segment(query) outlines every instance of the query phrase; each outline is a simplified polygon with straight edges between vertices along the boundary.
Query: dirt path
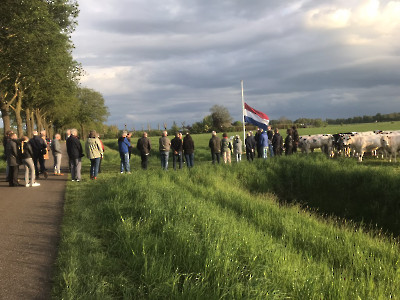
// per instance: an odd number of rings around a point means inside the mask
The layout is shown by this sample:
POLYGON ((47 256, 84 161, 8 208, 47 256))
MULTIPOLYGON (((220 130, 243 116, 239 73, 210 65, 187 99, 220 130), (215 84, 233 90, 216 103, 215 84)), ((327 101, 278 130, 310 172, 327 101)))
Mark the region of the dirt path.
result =
MULTIPOLYGON (((63 207, 67 176, 67 157, 63 143, 64 153, 62 159, 62 169, 64 176, 53 176, 53 158, 45 162, 49 173, 47 181, 42 178, 38 182, 42 185, 38 187, 9 187, 5 179, 5 174, 0 174, 0 299, 50 299, 51 292, 53 268, 57 253, 61 223, 63 215, 63 207)), ((25 184, 23 166, 20 166, 19 180, 25 184)))

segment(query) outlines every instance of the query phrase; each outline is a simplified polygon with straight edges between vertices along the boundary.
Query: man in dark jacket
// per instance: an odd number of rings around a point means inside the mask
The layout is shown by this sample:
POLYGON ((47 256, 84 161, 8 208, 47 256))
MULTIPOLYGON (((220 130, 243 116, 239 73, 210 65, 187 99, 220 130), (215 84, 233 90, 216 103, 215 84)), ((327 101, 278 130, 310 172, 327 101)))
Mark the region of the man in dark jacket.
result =
POLYGON ((275 133, 272 139, 272 144, 275 155, 279 156, 282 154, 283 144, 283 139, 279 132, 278 128, 275 128, 274 131, 275 133))
POLYGON ((150 153, 151 149, 151 145, 150 141, 147 136, 148 136, 147 132, 143 132, 143 137, 138 140, 137 144, 137 148, 141 155, 141 164, 142 168, 146 170, 148 165, 148 157, 150 153))
POLYGON ((67 139, 66 143, 70 166, 71 172, 71 177, 72 181, 77 181, 78 183, 81 179, 81 159, 84 155, 83 156, 83 151, 81 143, 78 137, 78 134, 77 129, 71 129, 71 134, 69 138, 67 139))
POLYGON ((246 156, 248 161, 250 162, 254 160, 256 144, 256 141, 251 131, 247 133, 247 136, 245 141, 246 151, 246 156))
POLYGON ((217 136, 215 131, 212 131, 212 137, 209 141, 209 148, 211 149, 212 163, 215 164, 215 160, 217 160, 218 165, 220 163, 221 147, 221 141, 219 137, 217 136))
POLYGON ((176 132, 175 137, 175 138, 171 140, 171 146, 173 157, 173 167, 175 171, 176 169, 176 162, 178 159, 179 165, 179 169, 182 169, 183 158, 182 156, 183 146, 182 135, 180 132, 176 132))
POLYGON ((268 147, 270 155, 270 157, 274 157, 274 152, 273 148, 272 141, 274 134, 274 133, 271 128, 272 127, 268 125, 267 129, 267 133, 269 141, 268 147))
POLYGON ((9 186, 11 187, 22 186, 22 185, 18 183, 18 171, 19 165, 18 148, 18 144, 17 135, 14 133, 10 135, 10 139, 7 143, 6 147, 7 157, 7 161, 9 168, 9 186))
POLYGON ((192 138, 191 137, 189 132, 187 132, 185 137, 183 139, 183 149, 187 166, 189 169, 193 167, 194 165, 194 143, 192 138))
MULTIPOLYGON (((35 168, 36 179, 37 178, 39 178, 39 174, 43 174, 46 179, 48 176, 45 165, 44 154, 46 153, 47 145, 45 141, 42 137, 38 132, 39 131, 33 131, 33 138, 31 138, 29 142, 30 142, 33 152, 33 161, 35 168), (40 166, 40 170, 39 170, 38 166, 38 162, 40 166)), ((45 134, 45 131, 42 132, 45 134)))

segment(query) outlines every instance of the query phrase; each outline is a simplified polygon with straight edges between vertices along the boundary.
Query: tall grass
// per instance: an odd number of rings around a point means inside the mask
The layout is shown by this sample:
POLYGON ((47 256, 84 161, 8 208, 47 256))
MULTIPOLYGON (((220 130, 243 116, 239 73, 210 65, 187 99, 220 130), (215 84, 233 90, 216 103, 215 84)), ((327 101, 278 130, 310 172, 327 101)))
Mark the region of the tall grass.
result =
MULTIPOLYGON (((399 244, 387 236, 366 232, 360 227, 333 219, 325 218, 298 205, 281 206, 274 193, 288 192, 292 200, 301 179, 306 185, 300 195, 307 195, 306 190, 330 180, 333 185, 341 182, 331 178, 338 177, 342 162, 328 162, 318 157, 296 160, 288 158, 227 166, 212 166, 206 163, 196 165, 192 170, 162 172, 159 168, 146 171, 136 171, 130 176, 117 175, 105 171, 97 182, 84 181, 81 185, 68 185, 60 250, 53 294, 54 298, 83 299, 272 299, 278 298, 311 299, 371 299, 400 297, 399 244), (277 179, 284 175, 283 184, 277 179), (291 174, 300 168, 300 174, 291 174)), ((360 169, 352 171, 358 182, 378 177, 360 169)), ((371 185, 372 179, 364 185, 371 185)))

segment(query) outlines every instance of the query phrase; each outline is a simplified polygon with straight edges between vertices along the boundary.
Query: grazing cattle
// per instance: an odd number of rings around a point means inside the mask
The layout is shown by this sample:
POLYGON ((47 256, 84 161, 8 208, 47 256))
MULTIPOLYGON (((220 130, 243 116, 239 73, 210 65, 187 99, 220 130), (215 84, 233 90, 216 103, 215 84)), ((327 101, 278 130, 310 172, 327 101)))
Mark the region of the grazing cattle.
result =
POLYGON ((400 149, 400 134, 393 133, 391 134, 381 136, 381 145, 386 152, 389 153, 389 160, 391 163, 392 156, 394 156, 394 162, 397 162, 397 153, 400 149))
POLYGON ((330 156, 332 156, 333 145, 334 139, 332 135, 312 135, 308 136, 301 136, 300 139, 299 143, 299 147, 303 153, 307 153, 307 154, 311 151, 313 153, 314 149, 321 148, 321 151, 325 153, 330 156))
POLYGON ((346 142, 350 147, 353 151, 354 154, 358 156, 359 161, 361 162, 366 151, 367 152, 371 152, 375 151, 379 148, 381 147, 381 135, 373 134, 374 135, 366 134, 367 135, 361 134, 356 134, 358 135, 353 135, 349 136, 346 142))

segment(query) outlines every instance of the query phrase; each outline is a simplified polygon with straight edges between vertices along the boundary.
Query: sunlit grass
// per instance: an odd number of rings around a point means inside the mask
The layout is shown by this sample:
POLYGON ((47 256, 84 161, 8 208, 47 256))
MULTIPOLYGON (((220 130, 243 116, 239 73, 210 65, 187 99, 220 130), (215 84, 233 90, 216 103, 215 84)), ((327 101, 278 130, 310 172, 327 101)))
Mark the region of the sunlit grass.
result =
MULTIPOLYGON (((54 298, 130 299, 272 299, 279 298, 308 299, 371 299, 400 297, 399 244, 388 235, 373 231, 366 231, 364 226, 334 217, 326 217, 302 205, 281 205, 282 197, 287 194, 287 200, 307 201, 307 194, 317 199, 312 188, 316 186, 317 192, 326 191, 320 198, 320 202, 333 201, 328 192, 339 186, 349 178, 353 178, 365 188, 370 187, 371 191, 380 188, 380 183, 389 178, 387 189, 395 188, 394 182, 398 181, 398 173, 391 174, 392 165, 382 167, 381 171, 349 160, 330 161, 321 155, 305 157, 301 156, 249 163, 213 166, 207 161, 197 163, 193 169, 163 172, 154 156, 151 170, 143 171, 136 167, 131 175, 117 175, 119 158, 116 150, 107 149, 102 173, 98 181, 85 180, 79 185, 70 183, 68 187, 59 257, 53 294, 54 298)), ((207 148, 198 147, 197 151, 209 156, 207 148)), ((388 204, 390 199, 386 194, 380 199, 388 204)), ((207 141, 209 137, 199 137, 195 142, 207 141)), ((352 197, 344 196, 350 202, 352 197)))

